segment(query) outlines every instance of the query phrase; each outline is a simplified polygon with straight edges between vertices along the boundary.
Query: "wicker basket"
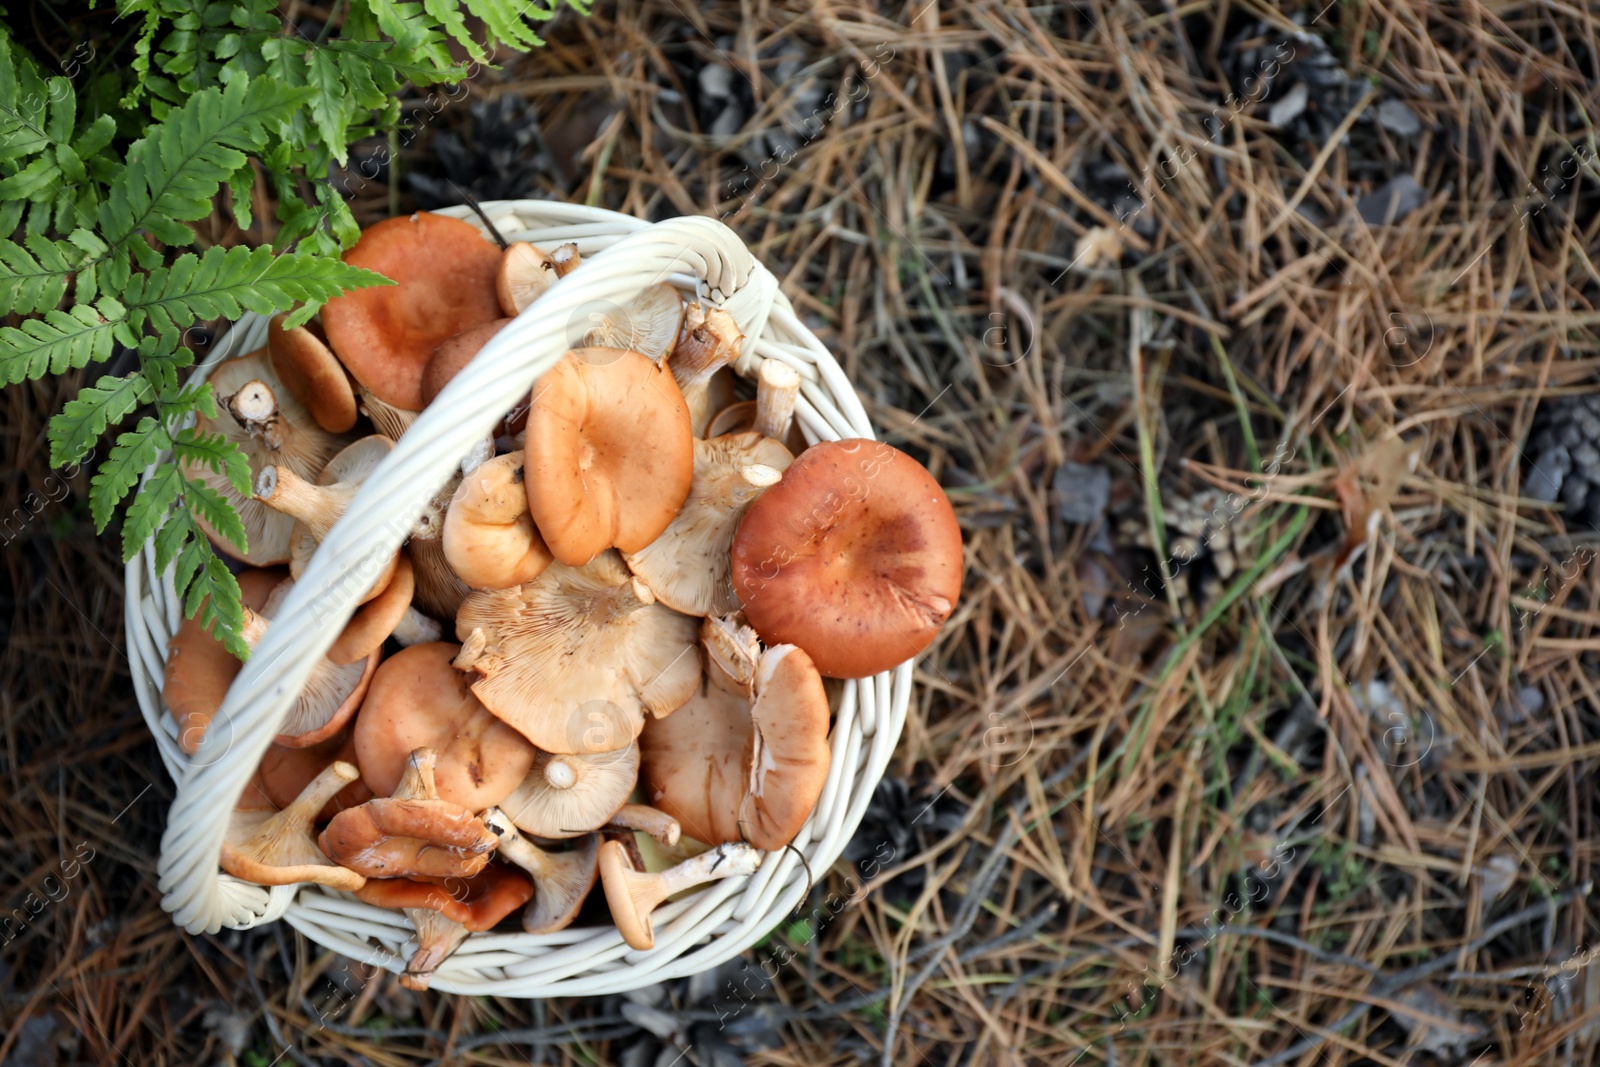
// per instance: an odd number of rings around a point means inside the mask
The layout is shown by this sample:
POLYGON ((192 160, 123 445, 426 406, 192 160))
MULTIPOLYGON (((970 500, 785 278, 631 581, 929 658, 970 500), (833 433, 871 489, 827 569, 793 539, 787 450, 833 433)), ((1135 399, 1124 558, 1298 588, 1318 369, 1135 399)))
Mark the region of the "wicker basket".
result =
MULTIPOLYGON (((795 366, 803 378, 797 417, 807 441, 873 436, 864 408, 834 358, 799 320, 773 277, 726 226, 707 218, 687 217, 652 225, 618 213, 541 201, 504 201, 483 205, 490 218, 508 222, 507 236, 547 247, 576 241, 583 262, 491 341, 404 435, 317 551, 211 724, 203 753, 190 758, 181 751, 160 693, 165 645, 183 617, 169 575, 155 573, 150 545, 127 565, 126 618, 137 698, 177 790, 162 843, 158 878, 165 908, 189 932, 241 929, 283 918, 314 941, 340 953, 399 972, 414 945, 405 915, 371 906, 316 885, 263 888, 221 873, 217 863, 228 816, 298 690, 351 614, 365 583, 343 580, 398 548, 417 509, 445 483, 457 461, 568 347, 569 325, 605 303, 620 304, 661 279, 725 308, 749 338, 736 370, 748 376, 764 357, 795 366)), ((657 911, 655 949, 631 951, 613 928, 571 928, 554 934, 474 933, 439 969, 432 987, 451 992, 539 997, 619 992, 702 971, 734 956, 768 933, 805 893, 808 878, 795 854, 769 853, 755 875, 720 882, 657 911)), ((911 664, 846 685, 831 736, 832 766, 816 810, 793 843, 819 875, 834 862, 858 825, 903 727, 910 695, 911 664)), ((220 360, 262 346, 267 322, 246 314, 193 376, 197 382, 220 360)), ((459 207, 440 212, 476 223, 472 212, 459 207)))

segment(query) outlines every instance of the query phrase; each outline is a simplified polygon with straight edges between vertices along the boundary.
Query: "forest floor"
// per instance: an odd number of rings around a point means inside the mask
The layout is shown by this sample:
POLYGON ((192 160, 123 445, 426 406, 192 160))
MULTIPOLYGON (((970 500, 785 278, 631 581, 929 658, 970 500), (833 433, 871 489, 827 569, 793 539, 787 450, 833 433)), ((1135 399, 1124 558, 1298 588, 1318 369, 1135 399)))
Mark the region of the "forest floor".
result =
MULTIPOLYGON (((536 1002, 407 993, 388 976, 359 976, 284 925, 208 938, 182 934, 160 909, 154 865, 172 791, 130 690, 116 537, 93 535, 85 474, 51 474, 44 423, 78 387, 70 377, 0 392, 0 715, 0 866, 7 914, 49 878, 66 890, 0 948, 1 1060, 8 1064, 729 1064, 1590 1065, 1600 1047, 1600 917, 1592 888, 1600 852, 1600 567, 1595 529, 1572 507, 1555 507, 1540 433, 1575 425, 1569 482, 1600 471, 1576 397, 1600 391, 1600 16, 1585 4, 1027 3, 980 0, 870 12, 842 5, 623 0, 548 23, 548 47, 476 76, 456 101, 417 97, 393 167, 375 143, 351 165, 362 220, 460 199, 531 196, 594 204, 652 218, 720 215, 745 238, 858 385, 881 437, 923 459, 950 493, 967 538, 966 588, 953 622, 919 666, 910 718, 886 779, 848 854, 767 942, 719 972, 634 995, 536 1002)), ((209 243, 271 241, 270 228, 241 233, 221 213, 201 230, 209 243)), ((285 16, 313 31, 328 10, 286 1, 285 16)))

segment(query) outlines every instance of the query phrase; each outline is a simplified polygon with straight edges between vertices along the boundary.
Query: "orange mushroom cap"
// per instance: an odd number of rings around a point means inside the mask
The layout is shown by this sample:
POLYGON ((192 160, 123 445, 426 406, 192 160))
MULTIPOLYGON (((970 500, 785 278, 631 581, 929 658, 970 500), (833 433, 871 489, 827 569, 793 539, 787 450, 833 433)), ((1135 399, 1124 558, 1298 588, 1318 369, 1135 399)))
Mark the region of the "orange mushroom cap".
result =
POLYGON ((377 272, 398 284, 361 289, 328 301, 320 316, 330 344, 353 376, 380 400, 399 408, 416 411, 423 407, 421 383, 424 366, 443 341, 468 329, 502 317, 495 286, 502 252, 469 224, 441 215, 424 212, 385 220, 367 228, 343 258, 348 264, 377 272))
MULTIPOLYGON (((168 644, 162 692, 163 702, 178 725, 178 745, 186 753, 193 755, 201 744, 207 727, 243 665, 203 624, 204 611, 197 611, 193 617, 183 621, 168 644)), ((282 568, 248 569, 237 575, 244 607, 260 611, 285 574, 282 568)))
POLYGON ((612 546, 628 552, 641 550, 663 532, 689 496, 694 464, 693 435, 684 398, 671 374, 640 352, 586 347, 572 351, 535 383, 526 427, 527 493, 531 514, 554 558, 570 566, 582 566, 612 546))
POLYGON ((287 313, 280 313, 272 317, 268 330, 267 349, 272 366, 283 382, 323 429, 335 433, 344 433, 354 426, 358 414, 355 394, 346 371, 323 340, 306 326, 284 329, 287 313))
POLYGON ((425 365, 421 380, 421 397, 425 405, 430 404, 450 381, 465 368, 490 339, 513 320, 509 318, 499 318, 470 328, 447 339, 439 345, 425 365))
POLYGON ((768 644, 793 643, 806 651, 824 676, 843 678, 867 677, 914 657, 930 644, 960 597, 963 547, 958 523, 943 489, 915 459, 881 442, 851 439, 817 444, 797 458, 777 485, 765 491, 747 510, 733 544, 733 581, 749 622, 768 644))
POLYGON ((475 876, 447 879, 443 884, 403 878, 370 879, 354 893, 357 899, 375 906, 396 909, 420 908, 438 912, 472 932, 486 932, 533 897, 534 887, 529 877, 515 866, 491 863, 475 876))
POLYGON ((436 753, 423 747, 411 754, 404 777, 392 797, 374 799, 335 815, 318 839, 321 850, 344 867, 370 877, 385 878, 404 877, 429 878, 469 877, 482 871, 499 840, 471 810, 438 798, 433 775, 436 753))

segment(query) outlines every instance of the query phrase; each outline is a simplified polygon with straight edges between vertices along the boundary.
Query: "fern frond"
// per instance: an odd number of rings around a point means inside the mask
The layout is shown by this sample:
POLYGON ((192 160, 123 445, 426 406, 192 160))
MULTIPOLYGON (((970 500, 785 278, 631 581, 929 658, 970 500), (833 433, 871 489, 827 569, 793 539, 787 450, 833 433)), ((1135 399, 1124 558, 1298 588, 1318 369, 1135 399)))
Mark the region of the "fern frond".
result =
POLYGON ((52 467, 60 467, 77 461, 89 452, 108 426, 118 423, 133 411, 138 405, 149 401, 154 393, 149 382, 140 372, 123 377, 103 376, 94 386, 86 387, 56 415, 50 420, 48 434, 52 467))
POLYGON ((114 330, 123 324, 125 313, 123 306, 112 297, 103 297, 95 305, 79 304, 67 311, 48 311, 42 318, 26 320, 18 327, 0 328, 0 385, 35 379, 48 372, 57 374, 107 359, 113 350, 114 330))
MULTIPOLYGON (((116 508, 170 441, 164 429, 156 419, 146 415, 132 431, 121 434, 92 479, 90 494, 91 512, 98 532, 104 532, 116 508)), ((128 551, 127 525, 124 529, 124 562, 145 542, 143 537, 133 543, 133 552, 128 551)))

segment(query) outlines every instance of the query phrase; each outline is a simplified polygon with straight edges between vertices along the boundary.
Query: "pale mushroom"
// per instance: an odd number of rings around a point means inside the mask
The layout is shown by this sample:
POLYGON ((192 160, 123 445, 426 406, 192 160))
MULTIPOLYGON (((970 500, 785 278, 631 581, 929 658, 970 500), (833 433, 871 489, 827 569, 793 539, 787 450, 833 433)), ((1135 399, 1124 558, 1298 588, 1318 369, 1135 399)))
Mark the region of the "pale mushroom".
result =
POLYGON ((358 889, 365 881, 364 875, 336 864, 318 847, 313 835, 315 817, 331 799, 360 775, 355 767, 339 760, 324 770, 283 810, 245 809, 232 812, 219 859, 222 869, 239 878, 264 886, 288 885, 311 882, 343 891, 358 889))
MULTIPOLYGON (((197 431, 218 434, 240 448, 254 473, 269 465, 281 466, 304 478, 313 478, 350 439, 324 431, 277 377, 263 349, 219 363, 208 378, 222 409, 215 418, 197 414, 197 431)), ((182 472, 220 494, 237 511, 248 541, 244 552, 220 535, 199 512, 194 515, 198 524, 223 553, 253 566, 268 566, 288 562, 293 519, 240 494, 224 474, 197 460, 180 460, 182 472)))
POLYGON ((726 843, 659 873, 643 872, 634 867, 620 841, 609 841, 600 847, 600 877, 613 919, 626 944, 637 950, 649 950, 656 944, 651 915, 659 905, 675 894, 715 880, 753 874, 761 864, 763 854, 745 843, 726 843))
POLYGON ((354 426, 358 414, 355 394, 347 372, 323 340, 306 325, 284 328, 287 313, 280 313, 272 317, 268 328, 267 351, 274 370, 290 391, 309 411, 319 426, 331 433, 345 433, 354 426))
POLYGON ((700 616, 725 614, 739 608, 731 577, 731 545, 746 508, 767 488, 777 483, 794 458, 782 444, 754 432, 694 442, 694 476, 688 498, 666 529, 653 542, 636 552, 623 554, 631 570, 648 584, 661 603, 682 613, 700 616))
POLYGON ((776 850, 791 842, 814 808, 826 779, 831 757, 827 741, 830 711, 820 674, 803 651, 782 644, 762 653, 753 683, 753 701, 706 682, 694 698, 670 718, 649 723, 640 738, 643 780, 652 805, 677 819, 690 836, 708 843, 745 840, 765 850, 776 850))
POLYGON ((601 831, 622 830, 646 834, 661 845, 669 848, 678 845, 681 835, 681 827, 677 820, 665 813, 649 806, 637 804, 626 804, 613 814, 601 831))
POLYGON ((590 834, 575 842, 571 849, 559 851, 542 849, 523 838, 514 824, 500 809, 492 808, 482 814, 484 822, 499 838, 498 856, 522 868, 533 876, 534 898, 523 914, 523 931, 532 934, 551 933, 565 928, 575 920, 585 900, 598 879, 599 836, 590 834))
MULTIPOLYGON (((320 657, 282 725, 274 743, 290 747, 308 747, 327 740, 342 729, 360 706, 378 662, 380 650, 375 647, 366 656, 345 664, 336 664, 325 656, 320 657)), ((294 585, 293 578, 286 578, 275 588, 259 612, 246 608, 241 636, 252 650, 256 647, 294 585)))
POLYGON ((742 615, 733 614, 717 617, 708 617, 703 621, 700 631, 701 644, 705 650, 708 676, 728 691, 746 696, 751 692, 761 651, 758 635, 744 620, 742 615))
POLYGON ((961 531, 944 490, 913 458, 879 441, 847 440, 818 443, 798 457, 779 482, 748 508, 732 546, 733 583, 748 620, 767 644, 792 643, 806 650, 825 676, 844 678, 868 677, 912 658, 930 644, 954 608, 962 583, 961 531))
POLYGON ((510 588, 536 579, 553 559, 535 524, 528 505, 523 452, 516 451, 488 460, 463 477, 446 511, 441 539, 443 555, 453 572, 469 587, 489 590, 510 588))
POLYGON ((636 351, 659 363, 672 352, 680 331, 684 314, 684 304, 676 289, 665 281, 647 288, 619 308, 609 313, 594 312, 588 317, 594 324, 583 336, 581 345, 636 351))
POLYGON ((374 906, 404 911, 417 933, 417 946, 400 978, 401 986, 418 991, 427 989, 439 966, 463 943, 469 933, 488 931, 534 896, 534 886, 521 871, 494 863, 473 877, 448 879, 444 886, 402 878, 371 879, 354 893, 357 899, 374 906))
POLYGON ((609 547, 638 552, 664 531, 689 494, 694 465, 694 451, 687 407, 672 377, 641 353, 600 348, 582 348, 570 352, 534 384, 526 428, 526 492, 532 518, 555 559, 571 566, 582 566, 609 547))
POLYGON ((693 695, 701 673, 694 620, 655 603, 649 588, 629 574, 617 553, 607 552, 583 568, 553 564, 532 582, 511 589, 473 593, 457 615, 457 635, 464 643, 456 668, 477 672, 471 688, 483 703, 545 752, 567 754, 612 751, 630 746, 643 726, 645 711, 661 717, 672 713, 693 695))
POLYGON ((433 780, 434 752, 425 748, 412 753, 404 776, 391 798, 377 798, 336 814, 317 840, 323 852, 344 866, 372 878, 467 878, 483 870, 499 840, 470 809, 439 799, 433 780))
POLYGON ((505 250, 497 270, 496 287, 498 304, 504 315, 514 317, 522 312, 556 280, 555 265, 543 251, 528 242, 514 242, 505 250))
POLYGON ((744 337, 732 317, 722 309, 697 303, 689 305, 684 318, 681 331, 668 363, 687 406, 694 436, 703 436, 712 416, 720 407, 712 393, 712 382, 718 371, 732 363, 741 353, 744 337))
POLYGON ((519 828, 537 837, 555 840, 579 836, 605 825, 625 804, 638 779, 640 756, 637 745, 631 744, 623 749, 591 755, 536 753, 529 773, 499 805, 519 828))
POLYGON ((419 611, 412 605, 407 605, 406 609, 391 635, 402 648, 439 641, 443 635, 443 627, 437 620, 419 611))

